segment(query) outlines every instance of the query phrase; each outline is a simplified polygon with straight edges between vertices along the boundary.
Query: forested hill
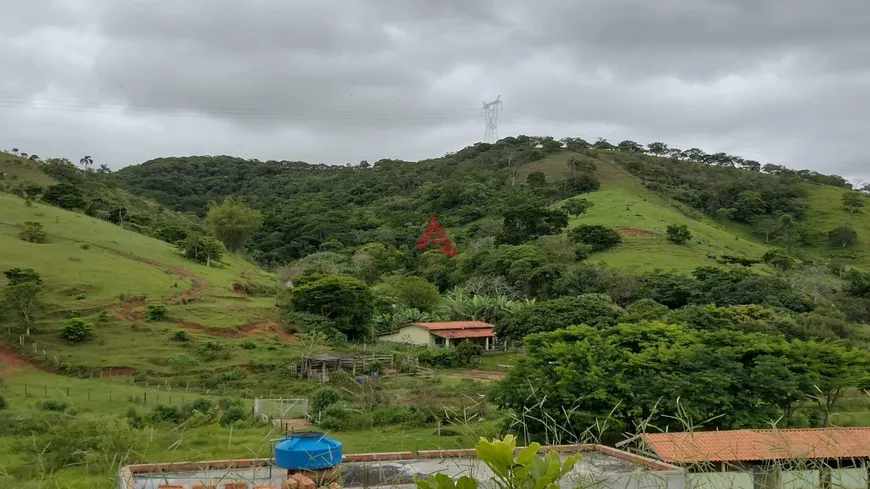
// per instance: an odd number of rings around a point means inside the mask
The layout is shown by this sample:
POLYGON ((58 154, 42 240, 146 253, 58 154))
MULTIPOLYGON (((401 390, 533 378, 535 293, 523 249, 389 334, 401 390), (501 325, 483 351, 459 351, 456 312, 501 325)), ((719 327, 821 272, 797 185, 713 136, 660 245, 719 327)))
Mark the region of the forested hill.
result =
MULTIPOLYGON (((501 139, 497 144, 480 143, 439 158, 410 162, 387 159, 344 166, 315 165, 302 162, 245 160, 228 156, 165 157, 120 170, 116 175, 123 185, 175 209, 204 215, 209 203, 231 195, 240 196, 264 213, 265 223, 249 245, 254 258, 265 265, 278 265, 322 250, 358 246, 372 241, 402 247, 412 247, 430 214, 437 214, 458 240, 500 235, 500 220, 511 209, 548 206, 567 198, 595 190, 617 170, 631 175, 634 180, 695 219, 712 219, 717 225, 754 234, 759 241, 795 249, 808 248, 828 254, 829 232, 841 224, 848 224, 856 230, 858 244, 870 242, 870 229, 857 218, 861 212, 843 212, 840 198, 852 189, 843 178, 753 161, 721 153, 707 154, 696 148, 682 151, 657 142, 644 146, 626 140, 615 146, 601 139, 591 144, 579 138, 518 137, 501 139)), ((866 246, 848 246, 833 253, 846 260, 862 262, 866 246)))

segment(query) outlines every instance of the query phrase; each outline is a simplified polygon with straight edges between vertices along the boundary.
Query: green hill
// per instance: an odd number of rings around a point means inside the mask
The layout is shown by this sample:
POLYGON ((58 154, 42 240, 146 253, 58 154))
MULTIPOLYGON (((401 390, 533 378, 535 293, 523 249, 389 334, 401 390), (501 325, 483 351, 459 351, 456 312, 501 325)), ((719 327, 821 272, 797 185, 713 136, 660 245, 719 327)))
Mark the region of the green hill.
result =
MULTIPOLYGON (((769 248, 747 236, 739 226, 727 227, 696 212, 686 212, 685 208, 648 190, 634 177, 613 163, 602 159, 595 159, 596 173, 601 181, 600 190, 582 195, 594 204, 588 213, 570 221, 570 227, 582 224, 604 225, 615 229, 623 236, 623 243, 613 249, 593 254, 590 260, 643 271, 658 269, 689 272, 700 266, 706 266, 717 263, 708 258, 708 254, 758 258, 769 248), (665 229, 669 224, 687 225, 693 236, 692 242, 676 246, 665 239, 665 229)), ((543 172, 551 181, 558 181, 570 175, 566 162, 579 154, 570 152, 563 152, 523 166, 518 173, 522 181, 532 172, 543 172)))
MULTIPOLYGON (((19 340, 18 335, 6 339, 7 343, 16 344, 47 366, 85 374, 111 367, 128 372, 172 372, 171 356, 190 352, 191 346, 199 341, 214 341, 234 350, 243 337, 265 345, 285 346, 286 341, 276 321, 273 297, 249 297, 239 291, 253 283, 271 289, 275 283, 272 276, 235 257, 227 257, 222 268, 211 268, 186 260, 171 245, 98 219, 40 203, 27 206, 22 198, 0 193, 0 270, 31 268, 37 271, 44 281, 46 312, 31 329, 31 335, 19 340), (78 345, 70 345, 59 337, 59 331, 71 316, 79 316, 96 325, 96 340, 78 345), (19 222, 41 222, 47 235, 47 243, 30 243, 19 238, 19 222), (169 309, 168 320, 152 322, 146 320, 147 306, 164 305, 169 309), (171 340, 171 335, 180 328, 187 328, 192 340, 190 344, 171 340)), ((274 356, 273 352, 262 350, 233 355, 206 365, 189 365, 186 370, 210 372, 219 367, 250 364, 274 356)))

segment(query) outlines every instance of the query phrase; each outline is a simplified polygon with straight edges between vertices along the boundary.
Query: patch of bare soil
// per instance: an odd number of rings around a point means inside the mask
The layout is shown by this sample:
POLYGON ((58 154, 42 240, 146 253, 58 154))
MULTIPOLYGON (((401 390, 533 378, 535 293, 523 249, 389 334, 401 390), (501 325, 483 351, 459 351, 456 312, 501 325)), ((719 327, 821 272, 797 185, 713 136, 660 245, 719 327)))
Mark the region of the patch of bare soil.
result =
POLYGON ((464 379, 495 381, 501 380, 506 376, 506 372, 482 370, 476 369, 469 369, 458 373, 444 374, 445 377, 464 379))
POLYGON ((24 363, 19 353, 15 350, 5 345, 0 344, 0 378, 5 378, 16 371, 19 370, 24 363))
POLYGON ((627 227, 622 228, 614 228, 620 236, 627 237, 638 237, 655 236, 656 233, 649 231, 635 228, 627 227))

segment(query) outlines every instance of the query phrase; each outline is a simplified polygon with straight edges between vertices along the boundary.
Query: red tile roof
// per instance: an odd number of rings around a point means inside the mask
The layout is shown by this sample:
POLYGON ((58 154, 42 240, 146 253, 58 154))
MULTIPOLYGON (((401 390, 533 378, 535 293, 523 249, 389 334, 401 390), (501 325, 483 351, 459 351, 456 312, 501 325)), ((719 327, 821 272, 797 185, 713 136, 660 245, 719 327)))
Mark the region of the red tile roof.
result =
POLYGON ((642 438, 655 454, 665 462, 686 463, 710 461, 750 461, 796 459, 845 458, 870 457, 870 427, 863 428, 832 428, 765 430, 738 430, 699 432, 658 433, 644 434, 642 438))
POLYGON ((449 329, 430 331, 430 333, 436 336, 444 338, 479 338, 495 336, 495 334, 491 328, 486 329, 449 329))
POLYGON ((451 330, 474 329, 491 329, 495 326, 481 321, 451 321, 449 322, 416 322, 411 324, 424 328, 430 331, 441 330, 451 330))

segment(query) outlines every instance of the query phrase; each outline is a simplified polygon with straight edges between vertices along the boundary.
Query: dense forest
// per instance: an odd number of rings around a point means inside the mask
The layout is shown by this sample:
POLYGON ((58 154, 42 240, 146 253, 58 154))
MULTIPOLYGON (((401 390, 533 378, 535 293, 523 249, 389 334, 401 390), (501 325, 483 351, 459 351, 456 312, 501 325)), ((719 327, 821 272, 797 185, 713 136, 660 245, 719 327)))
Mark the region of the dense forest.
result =
POLYGON ((501 233, 500 221, 508 211, 526 206, 539 207, 598 188, 594 159, 609 158, 642 180, 651 189, 712 216, 726 218, 771 229, 770 234, 790 234, 799 239, 799 229, 791 232, 805 207, 798 182, 806 181, 849 187, 843 178, 759 163, 720 153, 709 155, 696 148, 685 151, 670 148, 662 142, 644 146, 627 140, 615 146, 601 139, 591 144, 577 137, 554 141, 551 137, 507 137, 494 144, 480 143, 435 159, 412 162, 385 159, 345 166, 314 165, 301 162, 245 160, 227 156, 160 158, 122 169, 115 176, 123 185, 178 211, 205 215, 209 203, 230 196, 242 197, 263 214, 264 224, 249 244, 252 258, 265 266, 276 266, 326 248, 352 247, 375 241, 405 249, 411 247, 431 214, 437 214, 445 226, 456 229, 459 240, 501 233), (563 151, 577 152, 570 177, 548 182, 543 174, 531 174, 524 182, 518 179, 518 170, 524 165, 563 151))

